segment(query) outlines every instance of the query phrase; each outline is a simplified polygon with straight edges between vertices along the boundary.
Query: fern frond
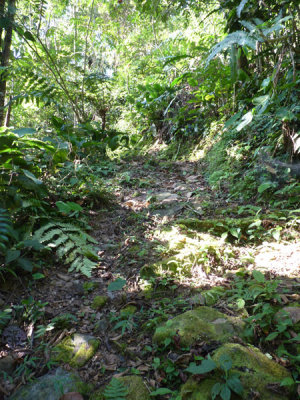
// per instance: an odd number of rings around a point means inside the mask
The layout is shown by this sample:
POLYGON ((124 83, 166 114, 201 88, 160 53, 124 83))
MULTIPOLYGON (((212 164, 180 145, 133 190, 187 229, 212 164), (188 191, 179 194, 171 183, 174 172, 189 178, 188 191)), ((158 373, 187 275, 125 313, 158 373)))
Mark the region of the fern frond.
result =
POLYGON ((104 394, 105 399, 108 400, 126 400, 126 396, 128 393, 128 391, 126 387, 122 382, 115 378, 113 378, 109 384, 105 389, 104 394))
POLYGON ((242 0, 238 7, 237 8, 237 15, 239 19, 241 15, 241 13, 243 10, 245 6, 248 1, 249 0, 242 0))
POLYGON ((7 247, 9 240, 10 235, 11 237, 12 225, 10 217, 5 209, 0 208, 0 252, 6 253, 7 247))
POLYGON ((53 250, 59 258, 63 260, 66 264, 70 264, 69 272, 75 270, 80 272, 89 277, 93 268, 95 268, 98 257, 94 249, 93 244, 97 244, 96 240, 86 233, 78 226, 60 221, 48 223, 35 232, 34 237, 37 240, 53 250))
POLYGON ((225 50, 232 45, 236 44, 240 46, 247 46, 255 50, 256 49, 256 45, 257 39, 253 37, 248 33, 243 31, 237 31, 227 35, 224 39, 212 48, 208 57, 206 61, 206 67, 212 59, 218 54, 225 50))

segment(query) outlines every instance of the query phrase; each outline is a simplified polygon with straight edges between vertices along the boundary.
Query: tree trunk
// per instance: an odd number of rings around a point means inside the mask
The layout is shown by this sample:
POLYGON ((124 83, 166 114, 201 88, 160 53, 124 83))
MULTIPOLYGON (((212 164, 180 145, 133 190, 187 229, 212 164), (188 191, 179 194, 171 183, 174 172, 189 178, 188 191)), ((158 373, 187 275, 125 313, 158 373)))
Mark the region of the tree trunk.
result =
MULTIPOLYGON (((11 44, 12 42, 12 37, 13 25, 15 13, 15 6, 16 0, 8 0, 7 5, 7 9, 6 18, 10 21, 7 27, 4 31, 5 35, 3 40, 2 37, 3 32, 1 29, 1 38, 0 40, 2 53, 1 54, 1 67, 6 67, 9 65, 11 44)), ((0 126, 3 126, 5 121, 5 111, 4 111, 6 91, 7 87, 7 72, 4 70, 1 75, 0 80, 0 126)), ((3 16, 6 0, 0 0, 0 13, 1 11, 3 16)))

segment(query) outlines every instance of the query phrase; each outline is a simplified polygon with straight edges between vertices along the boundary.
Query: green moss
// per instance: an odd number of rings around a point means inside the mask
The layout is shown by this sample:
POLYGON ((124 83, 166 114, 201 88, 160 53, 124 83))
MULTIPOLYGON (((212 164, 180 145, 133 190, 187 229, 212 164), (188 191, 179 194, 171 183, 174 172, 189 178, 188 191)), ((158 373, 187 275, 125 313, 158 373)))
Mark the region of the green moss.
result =
POLYGON ((100 344, 99 340, 95 339, 92 339, 88 341, 88 345, 86 345, 82 344, 70 362, 70 365, 75 367, 77 366, 81 367, 82 366, 90 359, 91 359, 96 352, 100 344))
POLYGON ((63 341, 53 348, 52 353, 52 359, 55 361, 69 364, 73 367, 81 367, 94 355, 98 348, 100 344, 99 340, 95 339, 90 336, 75 334, 74 336, 65 338, 63 341))
POLYGON ((96 310, 99 310, 103 308, 107 302, 108 301, 108 297, 104 296, 96 296, 93 300, 91 307, 96 310))
POLYGON ((244 393, 243 398, 247 399, 253 389, 256 392, 260 393, 260 400, 274 400, 287 398, 280 395, 276 395, 274 391, 268 390, 268 384, 280 383, 285 378, 291 376, 289 372, 283 367, 271 360, 258 349, 252 346, 242 346, 238 344, 228 343, 216 350, 212 358, 218 364, 220 360, 224 355, 228 355, 231 359, 233 364, 232 370, 235 372, 239 372, 241 381, 244 387, 244 393))
POLYGON ((83 285, 84 292, 87 293, 92 291, 99 287, 99 283, 97 282, 84 282, 83 285))
POLYGON ((203 306, 179 315, 172 319, 167 321, 165 324, 157 328, 153 337, 153 341, 158 344, 162 344, 165 339, 173 337, 177 332, 181 338, 181 344, 185 346, 193 345, 197 340, 216 341, 224 342, 234 336, 242 332, 244 323, 240 320, 236 318, 230 317, 210 307, 205 307, 203 306))
MULTIPOLYGON (((126 376, 118 378, 117 379, 125 385, 128 391, 128 395, 126 396, 126 400, 149 400, 150 398, 149 392, 143 381, 141 377, 133 375, 134 376, 126 376)), ((103 393, 105 388, 104 387, 92 394, 89 400, 103 400, 105 399, 103 393)))
POLYGON ((123 308, 120 312, 121 316, 126 318, 127 317, 130 315, 136 314, 134 313, 137 311, 137 307, 133 305, 128 305, 128 306, 123 308))
POLYGON ((182 398, 182 400, 211 400, 211 391, 213 386, 217 381, 213 379, 207 379, 203 382, 199 383, 191 378, 181 387, 181 389, 180 394, 182 398))

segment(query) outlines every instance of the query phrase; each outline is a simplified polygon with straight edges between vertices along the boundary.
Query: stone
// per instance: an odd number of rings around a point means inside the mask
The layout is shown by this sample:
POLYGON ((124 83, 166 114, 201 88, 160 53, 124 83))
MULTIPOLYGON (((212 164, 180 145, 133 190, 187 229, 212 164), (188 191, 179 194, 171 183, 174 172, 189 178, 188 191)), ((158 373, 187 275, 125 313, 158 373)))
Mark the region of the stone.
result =
POLYGON ((0 376, 4 373, 8 375, 10 375, 13 373, 15 366, 15 361, 12 356, 7 356, 1 359, 0 360, 0 376))
POLYGON ((108 297, 106 296, 96 296, 93 301, 91 307, 96 310, 99 310, 103 308, 107 302, 108 301, 108 297))
POLYGON ((277 312, 275 316, 275 320, 279 322, 279 321, 283 319, 283 321, 286 317, 290 318, 293 324, 294 325, 298 324, 300 320, 300 305, 296 306, 290 306, 284 307, 279 311, 277 312))
MULTIPOLYGON (((229 356, 232 362, 232 367, 228 373, 238 373, 241 382, 243 386, 244 390, 240 398, 245 400, 252 398, 253 393, 257 393, 259 400, 283 400, 289 398, 289 394, 284 387, 280 388, 280 383, 283 379, 291 376, 288 370, 271 360, 258 349, 253 346, 242 346, 238 344, 231 343, 227 343, 215 351, 212 358, 218 366, 220 365, 220 360, 225 356, 229 356), (277 387, 277 392, 268 389, 274 385, 277 387)), ((224 382, 220 368, 219 366, 208 378, 198 382, 191 377, 181 388, 181 392, 182 400, 211 400, 211 391, 215 383, 220 382, 224 382)))
POLYGON ((94 337, 90 335, 79 334, 75 334, 66 338, 60 343, 52 349, 52 353, 51 358, 55 361, 66 363, 73 367, 82 367, 87 361, 91 359, 96 352, 100 344, 100 341, 94 337))
MULTIPOLYGON (((125 376, 117 378, 115 379, 117 379, 125 385, 128 391, 128 393, 126 396, 126 400, 150 400, 150 396, 149 391, 146 386, 143 380, 140 376, 133 375, 131 376, 125 376)), ((103 393, 105 389, 106 388, 101 388, 101 389, 94 393, 92 395, 89 400, 103 400, 105 399, 103 393)))
POLYGON ((35 381, 19 389, 15 394, 10 397, 10 400, 59 400, 65 393, 69 393, 71 391, 75 391, 81 394, 88 394, 92 389, 92 385, 88 385, 84 384, 76 374, 71 373, 67 372, 60 368, 57 368, 56 370, 49 373, 39 378, 35 381))
POLYGON ((165 193, 159 193, 155 194, 155 197, 157 201, 163 203, 163 204, 168 203, 175 201, 178 201, 179 197, 177 194, 172 193, 168 192, 163 192, 165 193))
POLYGON ((184 346, 190 346, 197 342, 198 340, 207 342, 216 341, 223 343, 228 340, 237 335, 242 334, 244 322, 238 318, 228 316, 210 307, 203 306, 179 315, 163 324, 156 329, 153 337, 153 341, 158 344, 162 344, 167 339, 172 339, 177 333, 180 337, 180 344, 184 346))

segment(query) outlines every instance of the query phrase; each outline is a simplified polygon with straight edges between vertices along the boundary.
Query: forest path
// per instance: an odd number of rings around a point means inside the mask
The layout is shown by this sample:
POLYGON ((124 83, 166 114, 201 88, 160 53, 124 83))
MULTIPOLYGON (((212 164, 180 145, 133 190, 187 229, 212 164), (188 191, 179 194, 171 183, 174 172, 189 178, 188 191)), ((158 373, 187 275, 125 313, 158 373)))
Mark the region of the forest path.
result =
MULTIPOLYGON (((108 383, 112 376, 135 374, 142 375, 153 388, 159 385, 168 386, 179 380, 175 370, 167 379, 164 371, 153 366, 160 350, 153 347, 152 340, 153 330, 162 322, 193 307, 194 297, 203 290, 221 285, 229 289, 234 276, 230 272, 242 267, 250 271, 259 267, 259 255, 267 277, 281 276, 283 289, 291 289, 291 299, 299 300, 300 281, 299 276, 299 243, 293 239, 280 245, 273 240, 271 244, 260 244, 240 238, 240 242, 232 240, 226 242, 218 230, 221 226, 229 234, 236 232, 224 222, 228 218, 232 221, 240 221, 244 205, 226 202, 226 193, 221 194, 210 190, 203 176, 201 163, 195 162, 158 160, 155 155, 111 164, 104 184, 114 195, 115 202, 109 207, 90 212, 90 223, 93 229, 92 234, 97 240, 100 259, 99 267, 93 271, 91 278, 87 278, 78 273, 70 273, 60 266, 52 269, 47 281, 38 282, 31 287, 30 294, 36 300, 47 304, 45 308, 45 323, 49 323, 54 318, 61 318, 60 329, 49 333, 46 341, 56 344, 74 332, 92 336, 100 341, 100 346, 94 356, 84 365, 75 369, 85 382, 93 383, 96 389, 108 383), (183 224, 192 218, 209 224, 199 233, 183 224), (119 278, 127 282, 122 290, 111 291, 108 286, 119 278), (97 296, 103 296, 106 303, 98 307, 93 306, 97 296)), ((226 303, 221 300, 218 309, 224 312, 231 312, 226 303)), ((266 224, 266 233, 277 227, 269 220, 266 224)), ((48 369, 42 364, 38 374, 43 375, 48 369)), ((28 289, 24 289, 23 297, 28 298, 28 289)), ((66 363, 63 368, 71 369, 66 363)))

